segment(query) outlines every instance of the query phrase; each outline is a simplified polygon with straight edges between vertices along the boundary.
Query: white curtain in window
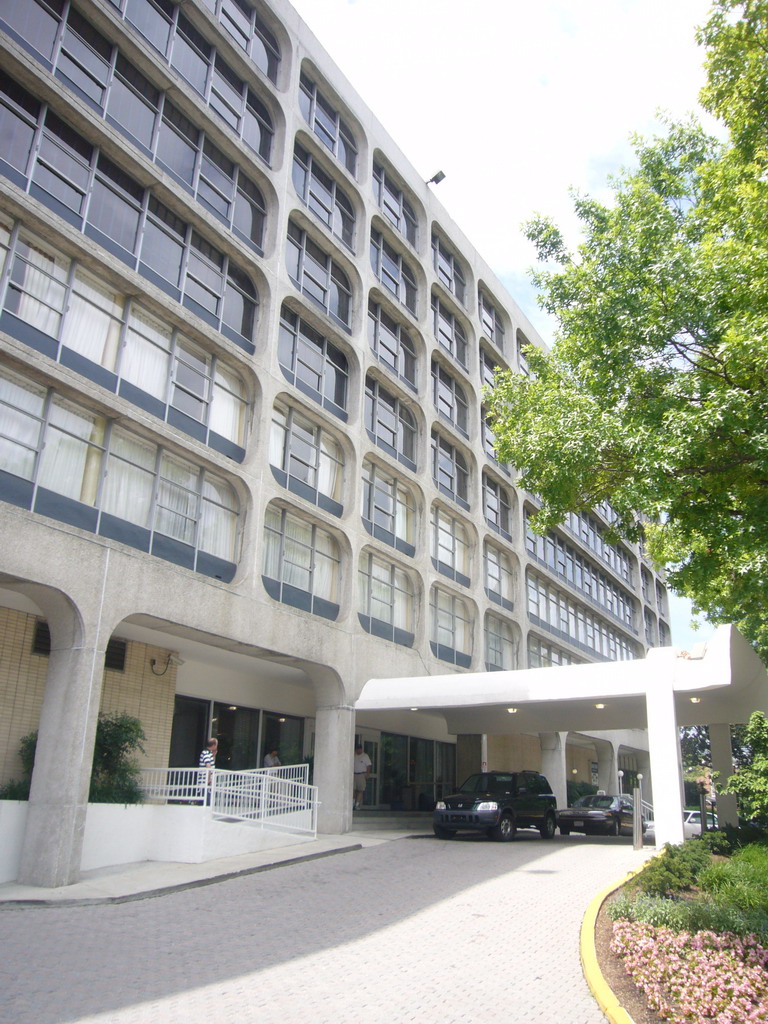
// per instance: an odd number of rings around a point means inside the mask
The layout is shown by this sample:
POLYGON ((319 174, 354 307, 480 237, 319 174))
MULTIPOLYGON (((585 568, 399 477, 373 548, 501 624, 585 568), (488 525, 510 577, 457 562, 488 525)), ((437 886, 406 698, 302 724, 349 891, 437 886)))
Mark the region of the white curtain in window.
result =
POLYGON ((121 376, 134 385, 163 402, 167 401, 170 366, 170 353, 172 334, 170 327, 150 315, 143 310, 134 306, 131 311, 120 368, 121 376))
POLYGON ((116 517, 149 528, 155 475, 156 447, 113 427, 110 444, 110 449, 104 493, 103 510, 116 517))
POLYGON ((211 430, 237 444, 242 445, 244 440, 246 409, 244 385, 237 375, 218 365, 214 379, 213 399, 209 416, 209 426, 211 430))
POLYGON ((199 500, 198 493, 198 469, 192 465, 164 454, 161 461, 155 528, 161 532, 188 544, 195 543, 195 528, 198 515, 199 500))
POLYGON ((283 582, 306 592, 312 592, 311 580, 312 558, 312 528, 307 524, 301 522, 294 517, 286 515, 284 522, 284 534, 283 582))
POLYGON ((41 457, 39 480, 41 485, 60 494, 91 505, 96 502, 102 456, 105 422, 102 418, 93 416, 79 408, 57 400, 51 407, 50 420, 41 457))
POLYGON ((280 581, 281 517, 280 511, 270 507, 266 512, 265 521, 263 572, 266 577, 280 581))
POLYGON ((231 487, 223 481, 206 476, 203 483, 203 497, 198 545, 200 549, 229 561, 234 561, 238 519, 236 508, 236 499, 231 487))
POLYGON ((45 389, 22 382, 9 375, 0 377, 0 467, 9 472, 26 479, 32 479, 34 474, 36 454, 40 441, 45 394, 45 389))
POLYGON ((320 439, 320 460, 318 480, 318 490, 323 494, 337 501, 340 497, 341 483, 341 453, 337 445, 323 432, 320 439))
POLYGON ((87 274, 77 270, 70 306, 65 316, 62 337, 62 343, 95 362, 111 370, 115 367, 119 344, 124 297, 87 274))
POLYGON ((9 307, 18 317, 49 336, 58 337, 59 330, 66 292, 66 282, 71 261, 62 255, 45 249, 30 239, 19 239, 9 286, 9 307))
POLYGON ((337 543, 330 535, 318 529, 316 535, 314 586, 314 594, 328 601, 337 602, 337 593, 339 555, 337 543))

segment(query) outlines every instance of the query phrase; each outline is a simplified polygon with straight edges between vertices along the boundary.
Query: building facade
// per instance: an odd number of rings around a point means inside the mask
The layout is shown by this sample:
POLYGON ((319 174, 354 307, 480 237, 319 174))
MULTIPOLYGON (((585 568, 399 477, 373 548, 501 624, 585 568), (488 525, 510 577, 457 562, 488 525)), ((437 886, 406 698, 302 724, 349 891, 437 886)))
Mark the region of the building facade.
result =
MULTIPOLYGON (((321 830, 344 831, 351 814, 351 749, 357 736, 375 761, 366 803, 375 807, 427 807, 456 781, 456 739, 435 715, 354 715, 354 703, 366 679, 634 658, 670 640, 664 586, 636 547, 609 543, 610 507, 600 508, 542 539, 527 528, 535 502, 496 458, 482 399, 497 367, 525 371, 525 346, 543 344, 532 325, 287 3, 243 0, 0 0, 0 269, 0 515, 5 540, 0 568, 0 698, 5 728, 0 740, 0 783, 19 774, 18 741, 40 727, 24 859, 26 880, 61 885, 75 873, 98 710, 136 713, 146 727, 148 765, 190 765, 209 731, 220 735, 220 767, 254 767, 275 746, 284 763, 310 756, 321 795, 321 830)), ((494 767, 537 767, 538 738, 483 740, 494 767)), ((584 737, 572 749, 573 773, 590 782, 595 754, 584 737)))

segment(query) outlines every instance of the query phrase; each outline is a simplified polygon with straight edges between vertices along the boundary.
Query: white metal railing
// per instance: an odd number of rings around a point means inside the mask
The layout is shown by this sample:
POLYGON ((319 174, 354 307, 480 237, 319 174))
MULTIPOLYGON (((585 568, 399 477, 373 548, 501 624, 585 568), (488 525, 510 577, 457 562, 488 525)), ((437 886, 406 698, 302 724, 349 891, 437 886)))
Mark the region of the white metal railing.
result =
POLYGON ((172 768, 143 770, 141 784, 145 800, 166 803, 186 803, 207 806, 215 818, 238 821, 293 833, 317 835, 317 787, 308 784, 308 764, 230 772, 224 769, 172 768))

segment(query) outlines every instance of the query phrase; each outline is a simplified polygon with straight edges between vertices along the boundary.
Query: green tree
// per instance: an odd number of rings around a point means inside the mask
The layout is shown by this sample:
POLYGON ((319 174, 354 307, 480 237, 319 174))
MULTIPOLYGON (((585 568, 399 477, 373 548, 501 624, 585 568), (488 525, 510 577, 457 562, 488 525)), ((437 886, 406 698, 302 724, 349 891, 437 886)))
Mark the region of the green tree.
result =
POLYGON ((488 396, 499 457, 519 469, 521 485, 541 499, 535 529, 552 528, 569 512, 587 510, 608 501, 616 514, 615 534, 634 540, 644 536, 650 557, 668 569, 668 584, 712 622, 735 622, 763 656, 768 656, 768 172, 765 90, 768 0, 748 4, 719 0, 700 37, 708 49, 708 86, 702 98, 733 132, 734 142, 713 139, 694 121, 666 125, 665 134, 649 141, 635 139, 637 166, 613 178, 610 206, 576 194, 573 201, 582 226, 582 242, 570 253, 557 226, 540 216, 526 227, 542 265, 533 278, 558 326, 552 351, 526 350, 531 374, 504 373, 488 396))
POLYGON ((721 789, 722 793, 734 795, 738 798, 740 814, 749 820, 753 819, 768 820, 768 720, 763 712, 753 712, 746 730, 746 737, 751 749, 752 755, 750 762, 738 768, 734 775, 729 778, 726 785, 721 789))

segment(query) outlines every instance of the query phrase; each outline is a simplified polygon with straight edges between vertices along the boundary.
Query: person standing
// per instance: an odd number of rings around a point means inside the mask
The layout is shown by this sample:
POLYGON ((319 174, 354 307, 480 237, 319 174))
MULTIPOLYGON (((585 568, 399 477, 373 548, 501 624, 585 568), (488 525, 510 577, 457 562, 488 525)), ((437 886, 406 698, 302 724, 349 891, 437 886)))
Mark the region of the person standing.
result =
POLYGON ((269 749, 263 760, 263 767, 268 768, 277 767, 281 766, 281 762, 279 758, 277 748, 274 747, 269 749))
POLYGON ((370 758, 364 751, 362 745, 358 744, 355 749, 354 763, 353 790, 353 810, 358 809, 362 807, 366 788, 372 765, 370 758))
POLYGON ((213 771, 218 748, 218 740, 215 738, 210 738, 207 742, 200 755, 199 761, 200 773, 200 784, 204 789, 204 801, 207 806, 211 801, 211 789, 213 781, 213 771))

